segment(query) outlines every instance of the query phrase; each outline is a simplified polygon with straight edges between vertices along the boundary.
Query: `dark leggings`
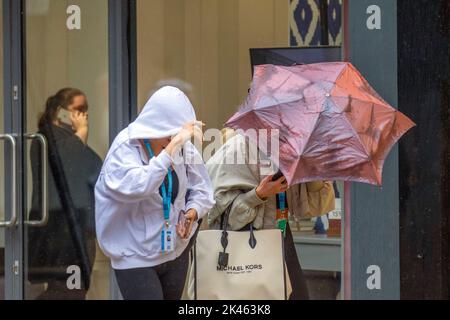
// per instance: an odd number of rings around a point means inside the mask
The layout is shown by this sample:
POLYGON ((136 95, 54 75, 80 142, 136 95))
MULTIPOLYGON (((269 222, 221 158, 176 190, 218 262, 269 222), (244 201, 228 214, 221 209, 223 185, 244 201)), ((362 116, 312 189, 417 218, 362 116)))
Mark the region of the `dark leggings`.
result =
MULTIPOLYGON (((180 300, 183 292, 189 264, 190 262, 189 255, 190 249, 195 241, 199 231, 200 227, 198 227, 181 256, 176 259, 154 267, 120 270, 114 270, 116 277, 122 296, 126 300, 180 300)), ((198 222, 199 226, 203 223, 201 218, 198 222)))
POLYGON ((292 293, 289 300, 309 300, 309 294, 307 284, 301 268, 295 247, 291 230, 288 225, 286 232, 285 245, 285 259, 287 267, 292 286, 292 293))
POLYGON ((121 270, 114 270, 118 284, 124 300, 180 300, 183 292, 189 261, 189 248, 186 248, 182 255, 176 259, 154 267, 141 268, 121 270))

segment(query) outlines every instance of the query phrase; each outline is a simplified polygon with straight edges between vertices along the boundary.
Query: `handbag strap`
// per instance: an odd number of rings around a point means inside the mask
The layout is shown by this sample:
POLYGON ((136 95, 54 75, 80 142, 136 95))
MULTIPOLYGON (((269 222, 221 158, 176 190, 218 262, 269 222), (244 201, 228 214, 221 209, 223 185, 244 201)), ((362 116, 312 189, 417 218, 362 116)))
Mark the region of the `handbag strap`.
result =
MULTIPOLYGON (((226 251, 229 243, 228 240, 228 222, 230 213, 233 205, 235 201, 240 194, 240 192, 231 202, 223 213, 223 217, 221 229, 222 229, 221 243, 223 251, 219 253, 218 265, 223 268, 227 267, 228 265, 229 254, 226 251)), ((257 242, 254 232, 253 223, 250 223, 250 232, 249 245, 253 250, 256 246, 257 242)))
POLYGON ((233 205, 235 201, 239 196, 240 192, 233 199, 222 214, 222 219, 221 228, 223 231, 222 230, 221 244, 223 248, 223 253, 225 253, 228 245, 228 234, 227 229, 228 231, 228 226, 229 216, 233 205))
POLYGON ((231 212, 232 207, 235 201, 240 195, 241 193, 239 192, 233 199, 222 214, 221 224, 220 226, 221 230, 226 231, 227 231, 228 227, 229 216, 231 212))

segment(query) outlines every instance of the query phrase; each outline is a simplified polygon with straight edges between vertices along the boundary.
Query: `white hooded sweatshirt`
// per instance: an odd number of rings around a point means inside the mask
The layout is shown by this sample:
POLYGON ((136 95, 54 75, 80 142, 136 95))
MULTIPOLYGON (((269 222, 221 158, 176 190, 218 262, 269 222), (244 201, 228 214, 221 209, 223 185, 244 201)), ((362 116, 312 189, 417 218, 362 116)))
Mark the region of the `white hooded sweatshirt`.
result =
POLYGON ((192 143, 188 142, 183 147, 184 156, 189 164, 174 160, 164 150, 148 162, 146 152, 139 143, 139 139, 151 139, 168 137, 177 134, 185 123, 196 120, 194 109, 185 94, 175 87, 163 87, 149 99, 138 118, 117 136, 109 151, 95 187, 96 211, 96 232, 101 249, 111 260, 113 269, 129 269, 155 266, 175 259, 183 253, 199 224, 195 224, 189 239, 177 238, 174 252, 161 253, 161 234, 164 222, 162 199, 158 191, 168 171, 171 165, 178 176, 179 183, 178 194, 171 207, 170 218, 171 225, 176 225, 181 210, 195 209, 200 220, 214 205, 213 187, 200 155, 192 143), (189 188, 188 199, 184 198, 189 188))

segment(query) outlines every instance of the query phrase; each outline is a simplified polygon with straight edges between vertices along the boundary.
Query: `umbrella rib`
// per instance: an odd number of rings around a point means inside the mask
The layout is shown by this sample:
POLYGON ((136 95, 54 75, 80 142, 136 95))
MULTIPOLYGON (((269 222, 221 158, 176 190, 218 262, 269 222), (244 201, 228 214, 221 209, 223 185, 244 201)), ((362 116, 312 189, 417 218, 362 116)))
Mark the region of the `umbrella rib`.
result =
POLYGON ((371 158, 371 157, 370 153, 366 149, 366 147, 361 140, 358 134, 355 130, 354 128, 345 116, 344 115, 344 120, 348 123, 351 129, 354 133, 356 137, 360 143, 362 147, 365 152, 367 157, 371 158))
MULTIPOLYGON (((375 96, 372 94, 370 94, 370 96, 375 98, 378 101, 382 103, 376 103, 379 104, 385 104, 389 105, 371 86, 371 89, 375 92, 376 96, 375 96)), ((336 79, 334 86, 346 91, 347 90, 338 84, 338 80, 343 76, 343 71, 344 73, 345 68, 344 68, 336 79)), ((348 96, 341 96, 333 95, 333 97, 344 98, 348 98, 348 96)), ((354 99, 359 101, 363 101, 363 100, 356 98, 351 97, 354 99)), ((362 78, 362 75, 361 76, 362 78)))
POLYGON ((371 105, 383 107, 387 107, 393 109, 391 110, 399 111, 388 104, 383 104, 376 102, 371 102, 362 100, 358 98, 356 98, 352 96, 337 96, 333 95, 331 98, 347 99, 351 98, 352 100, 357 101, 361 103, 371 104, 371 105))
MULTIPOLYGON (((358 134, 355 130, 354 128, 345 115, 342 117, 344 120, 348 125, 356 137, 357 139, 360 143, 362 147, 364 152, 365 152, 367 157, 371 158, 370 154, 363 143, 358 134)), ((333 100, 331 101, 334 103, 336 103, 333 100)))
POLYGON ((289 72, 289 74, 287 78, 283 80, 283 82, 281 83, 276 87, 272 89, 271 87, 271 91, 275 91, 285 84, 289 79, 291 79, 294 74, 293 72, 288 70, 289 72))
MULTIPOLYGON (((346 70, 346 66, 344 65, 334 81, 330 81, 333 82, 336 86, 337 81, 341 78, 345 70, 346 70)), ((350 63, 346 63, 347 67, 349 64, 350 63)))
MULTIPOLYGON (((252 111, 255 112, 266 109, 279 106, 281 105, 293 103, 299 102, 303 100, 303 98, 299 99, 293 100, 292 101, 288 101, 276 104, 264 106, 253 109, 248 110, 243 113, 242 114, 242 115, 252 111)), ((316 112, 319 113, 321 112, 316 112)))
MULTIPOLYGON (((355 132, 354 128, 345 116, 343 118, 351 129, 354 134, 360 143, 362 147, 364 152, 365 152, 366 156, 370 158, 370 154, 369 153, 366 149, 364 145, 356 131, 355 132)), ((318 124, 317 120, 312 131, 311 129, 311 133, 308 137, 308 140, 307 140, 309 143, 309 140, 312 134, 316 129, 318 125, 318 124)), ((307 142, 300 154, 303 154, 304 151, 308 143, 307 142)), ((321 113, 323 112, 319 112, 317 113, 321 113)), ((335 103, 334 101, 331 102, 335 103)))
MULTIPOLYGON (((348 67, 354 71, 362 80, 362 82, 376 95, 371 94, 371 95, 376 97, 375 98, 385 104, 388 104, 383 98, 370 84, 361 73, 361 72, 357 69, 350 63, 348 63, 348 67)), ((337 79, 338 79, 342 76, 340 75, 337 79)))
POLYGON ((392 108, 396 110, 396 109, 389 105, 388 103, 382 102, 378 99, 375 99, 379 101, 375 102, 371 102, 360 99, 350 95, 348 96, 346 96, 332 95, 332 98, 348 99, 350 98, 353 100, 358 101, 364 103, 369 103, 381 106, 386 106, 392 108))
POLYGON ((302 97, 298 99, 294 100, 281 102, 272 93, 278 90, 294 76, 300 77, 308 83, 300 87, 304 88, 312 84, 311 80, 308 79, 296 74, 292 71, 286 68, 282 68, 288 72, 288 76, 279 84, 274 88, 270 88, 271 93, 273 98, 277 103, 267 106, 263 107, 269 107, 278 105, 282 104, 295 102, 304 99, 304 95, 302 93, 302 97))

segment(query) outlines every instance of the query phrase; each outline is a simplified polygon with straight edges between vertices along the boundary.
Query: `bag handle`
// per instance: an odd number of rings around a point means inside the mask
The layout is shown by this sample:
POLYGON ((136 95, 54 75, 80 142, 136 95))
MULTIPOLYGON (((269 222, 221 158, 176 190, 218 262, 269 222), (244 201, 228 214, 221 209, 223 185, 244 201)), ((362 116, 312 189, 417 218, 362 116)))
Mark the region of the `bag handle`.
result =
MULTIPOLYGON (((228 266, 229 255, 226 251, 229 243, 228 240, 228 222, 230 213, 233 205, 235 201, 240 194, 240 192, 232 201, 228 206, 224 212, 223 217, 221 229, 223 229, 221 239, 221 243, 223 251, 219 253, 218 266, 224 268, 228 266)), ((249 244, 252 249, 256 248, 257 241, 254 232, 253 223, 250 223, 250 233, 249 244)))

